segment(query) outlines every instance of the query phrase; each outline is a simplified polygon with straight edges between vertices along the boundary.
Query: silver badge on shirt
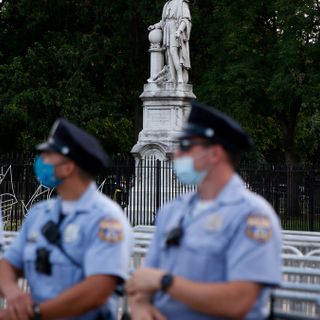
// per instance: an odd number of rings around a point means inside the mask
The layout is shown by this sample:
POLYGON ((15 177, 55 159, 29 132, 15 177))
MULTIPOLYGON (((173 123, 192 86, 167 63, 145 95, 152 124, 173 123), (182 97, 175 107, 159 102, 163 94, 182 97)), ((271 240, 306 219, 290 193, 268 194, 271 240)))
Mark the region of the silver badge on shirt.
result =
POLYGON ((63 236, 64 242, 69 243, 75 242, 78 238, 80 229, 79 225, 73 224, 69 224, 66 228, 63 236))
POLYGON ((208 216, 204 223, 203 227, 208 231, 220 231, 222 228, 223 223, 223 219, 221 215, 216 213, 208 216))

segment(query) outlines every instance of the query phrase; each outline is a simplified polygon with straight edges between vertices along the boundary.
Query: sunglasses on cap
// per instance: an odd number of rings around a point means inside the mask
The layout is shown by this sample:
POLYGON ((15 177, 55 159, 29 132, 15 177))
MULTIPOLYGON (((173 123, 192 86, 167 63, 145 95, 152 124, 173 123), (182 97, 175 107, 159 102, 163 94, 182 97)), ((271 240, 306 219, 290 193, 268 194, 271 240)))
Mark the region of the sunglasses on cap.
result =
POLYGON ((189 151, 193 146, 198 145, 205 146, 209 146, 213 144, 212 142, 204 140, 203 141, 188 139, 182 139, 178 141, 178 146, 180 151, 189 151))

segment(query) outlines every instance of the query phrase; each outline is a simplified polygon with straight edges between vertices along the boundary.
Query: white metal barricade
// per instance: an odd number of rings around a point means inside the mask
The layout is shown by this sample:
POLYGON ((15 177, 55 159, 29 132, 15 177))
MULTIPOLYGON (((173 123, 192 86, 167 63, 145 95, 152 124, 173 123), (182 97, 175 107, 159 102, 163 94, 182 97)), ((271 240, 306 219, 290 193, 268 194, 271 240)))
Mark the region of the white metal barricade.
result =
POLYGON ((320 233, 315 233, 299 231, 300 232, 288 231, 283 231, 283 245, 293 247, 300 251, 302 255, 308 255, 319 254, 320 250, 320 233))
POLYGON ((318 315, 318 311, 317 303, 319 295, 313 292, 285 290, 285 289, 274 289, 272 293, 273 299, 273 314, 275 319, 306 320, 312 320, 319 319, 318 315))
MULTIPOLYGON (((320 250, 315 249, 310 251, 306 250, 301 250, 301 248, 314 248, 319 242, 319 249, 320 249, 320 238, 318 235, 289 232, 284 231, 284 239, 282 259, 283 259, 282 276, 282 283, 279 288, 273 289, 272 294, 274 300, 273 305, 274 315, 276 319, 301 319, 310 320, 319 319, 317 312, 317 305, 320 295, 320 250)), ((142 264, 155 230, 155 226, 137 226, 133 228, 134 240, 134 248, 131 261, 133 271, 142 264)), ((4 231, 4 241, 3 250, 7 248, 15 237, 16 232, 4 231)), ((22 280, 19 284, 27 290, 26 282, 22 280)))
POLYGON ((155 227, 153 226, 137 226, 133 228, 133 230, 134 246, 132 260, 132 268, 135 269, 142 265, 144 258, 146 254, 152 238, 154 233, 155 227))

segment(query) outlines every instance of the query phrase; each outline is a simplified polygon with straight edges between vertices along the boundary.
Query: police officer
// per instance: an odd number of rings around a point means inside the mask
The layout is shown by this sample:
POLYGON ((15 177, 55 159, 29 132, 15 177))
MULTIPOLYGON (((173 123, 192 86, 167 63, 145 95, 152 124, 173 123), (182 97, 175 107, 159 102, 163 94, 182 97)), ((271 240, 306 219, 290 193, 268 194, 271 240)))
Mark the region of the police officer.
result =
POLYGON ((127 278, 130 253, 131 229, 119 205, 98 191, 92 178, 107 165, 107 156, 97 140, 92 136, 65 119, 61 118, 54 123, 50 136, 46 142, 36 147, 42 153, 35 160, 35 173, 40 183, 50 188, 56 188, 59 197, 38 203, 32 207, 11 247, 5 252, 4 259, 0 264, 0 289, 7 302, 7 309, 1 312, 2 319, 115 319, 115 297, 113 293, 117 284, 127 278), (30 294, 22 291, 17 285, 17 279, 22 273, 30 286, 30 294))
POLYGON ((164 206, 157 215, 157 228, 146 258, 145 267, 137 270, 127 283, 127 289, 129 293, 133 319, 182 319, 186 320, 197 319, 265 319, 268 313, 267 305, 271 287, 279 284, 281 275, 281 227, 275 212, 266 200, 245 188, 245 184, 234 170, 241 153, 250 149, 252 145, 251 140, 238 123, 214 108, 194 103, 187 124, 179 141, 179 148, 175 155, 174 165, 177 177, 185 184, 195 184, 199 187, 196 192, 185 195, 164 206))

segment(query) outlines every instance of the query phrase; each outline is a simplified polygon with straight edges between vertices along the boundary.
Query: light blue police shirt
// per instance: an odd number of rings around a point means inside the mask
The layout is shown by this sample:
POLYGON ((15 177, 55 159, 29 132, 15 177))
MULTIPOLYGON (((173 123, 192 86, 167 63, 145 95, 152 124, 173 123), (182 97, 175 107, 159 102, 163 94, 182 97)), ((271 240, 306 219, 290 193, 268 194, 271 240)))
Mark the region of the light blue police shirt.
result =
MULTIPOLYGON (((270 293, 270 287, 280 284, 281 278, 281 229, 279 220, 270 204, 260 196, 246 189, 242 179, 235 173, 228 183, 213 201, 211 206, 193 217, 191 212, 198 197, 197 193, 189 194, 166 205, 157 215, 157 228, 146 258, 146 266, 162 269, 174 275, 178 275, 192 281, 212 283, 218 282, 243 281, 255 282, 263 284, 263 288, 255 304, 245 319, 256 320, 265 319, 268 314, 267 304, 270 293), (181 220, 184 234, 179 247, 172 246, 167 247, 165 243, 168 233, 179 224, 181 220)), ((154 304, 167 319, 201 320, 208 319, 223 319, 218 317, 205 315, 193 310, 163 292, 157 292, 154 297, 154 304)))
MULTIPOLYGON (((75 212, 66 216, 60 226, 63 247, 72 258, 80 264, 81 268, 74 265, 56 246, 49 243, 41 233, 43 226, 50 220, 57 222, 61 211, 61 201, 60 197, 42 202, 32 207, 25 220, 15 240, 5 253, 4 258, 14 266, 24 271, 24 275, 30 286, 33 300, 40 303, 58 296, 62 292, 80 282, 87 277, 93 275, 111 275, 126 280, 129 270, 129 261, 131 252, 132 234, 131 228, 120 206, 98 191, 96 185, 92 183, 77 202, 75 212), (35 270, 36 250, 42 247, 47 248, 50 252, 50 260, 52 267, 52 274, 48 276, 35 270)), ((104 307, 104 312, 111 315, 111 320, 115 313, 116 301, 114 294, 104 307)), ((97 318, 98 310, 94 310, 73 319, 81 319, 89 320, 97 318)))

